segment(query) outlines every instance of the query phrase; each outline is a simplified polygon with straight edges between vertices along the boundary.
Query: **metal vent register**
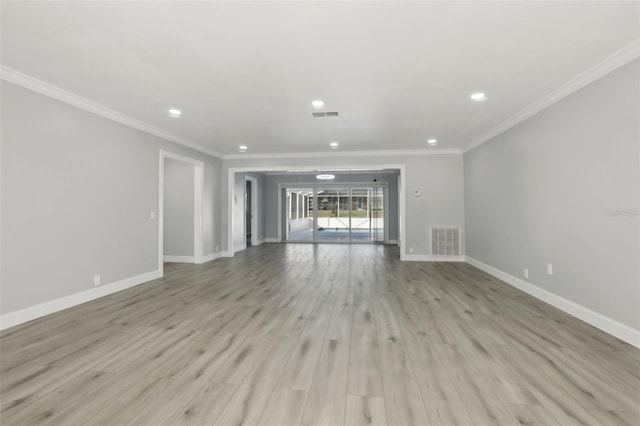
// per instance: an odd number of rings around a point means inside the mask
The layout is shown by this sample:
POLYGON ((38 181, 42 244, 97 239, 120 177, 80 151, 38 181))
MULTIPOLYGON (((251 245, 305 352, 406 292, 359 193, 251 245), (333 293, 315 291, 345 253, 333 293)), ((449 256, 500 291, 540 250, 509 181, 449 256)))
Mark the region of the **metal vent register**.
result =
POLYGON ((461 256, 461 228, 457 226, 430 226, 431 255, 436 256, 461 256))
POLYGON ((312 116, 316 118, 323 117, 338 117, 340 113, 336 112, 312 112, 312 116))

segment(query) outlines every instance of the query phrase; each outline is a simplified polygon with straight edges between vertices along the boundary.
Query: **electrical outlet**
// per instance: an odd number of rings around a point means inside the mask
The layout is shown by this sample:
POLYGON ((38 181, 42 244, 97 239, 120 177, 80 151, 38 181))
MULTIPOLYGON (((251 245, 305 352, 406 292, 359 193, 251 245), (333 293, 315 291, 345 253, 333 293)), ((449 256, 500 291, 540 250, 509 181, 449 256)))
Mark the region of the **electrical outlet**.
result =
POLYGON ((94 287, 95 286, 99 286, 101 283, 101 276, 99 275, 94 275, 93 280, 94 287))
POLYGON ((549 263, 548 265, 547 263, 547 274, 549 275, 553 275, 553 265, 549 263))
POLYGON ((527 279, 529 278, 529 271, 526 267, 524 270, 524 278, 527 279))
POLYGON ((414 251, 413 247, 410 247, 409 249, 409 253, 412 254, 414 251))

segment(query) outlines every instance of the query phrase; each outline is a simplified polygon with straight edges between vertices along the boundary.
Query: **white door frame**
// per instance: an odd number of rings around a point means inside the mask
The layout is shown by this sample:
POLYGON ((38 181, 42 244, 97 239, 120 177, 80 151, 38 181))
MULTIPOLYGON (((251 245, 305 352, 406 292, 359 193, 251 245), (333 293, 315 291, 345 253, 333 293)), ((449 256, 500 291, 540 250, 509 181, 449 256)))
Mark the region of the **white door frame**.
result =
MULTIPOLYGON (((246 211, 246 182, 249 181, 251 182, 251 246, 254 246, 258 245, 257 230, 258 215, 257 211, 257 180, 255 177, 245 176, 245 213, 246 211)), ((246 247, 246 232, 247 234, 246 213, 245 215, 244 224, 245 236, 245 249, 246 247)))
POLYGON ((198 264, 203 262, 203 217, 202 210, 203 202, 204 170, 204 163, 198 160, 168 151, 160 149, 159 158, 159 194, 158 217, 158 264, 159 276, 163 277, 164 249, 164 191, 165 159, 171 159, 193 165, 194 169, 194 256, 194 263, 198 264))
MULTIPOLYGON (((228 217, 227 224, 227 257, 234 257, 234 211, 235 177, 235 173, 254 172, 286 171, 292 169, 291 165, 287 166, 264 166, 242 167, 229 167, 227 177, 228 181, 227 192, 227 213, 228 217)), ((399 207, 398 218, 399 234, 400 256, 401 260, 405 260, 406 256, 406 240, 405 236, 406 216, 406 194, 404 189, 404 185, 406 177, 406 164, 382 164, 373 164, 348 166, 340 165, 339 168, 352 168, 356 169, 367 168, 399 169, 399 174, 398 178, 399 184, 399 207)), ((304 166, 304 169, 317 170, 330 170, 337 167, 336 165, 322 165, 320 166, 304 166)), ((281 224, 279 220, 278 227, 278 240, 281 240, 281 224)), ((282 203, 280 191, 278 193, 278 204, 282 203)))

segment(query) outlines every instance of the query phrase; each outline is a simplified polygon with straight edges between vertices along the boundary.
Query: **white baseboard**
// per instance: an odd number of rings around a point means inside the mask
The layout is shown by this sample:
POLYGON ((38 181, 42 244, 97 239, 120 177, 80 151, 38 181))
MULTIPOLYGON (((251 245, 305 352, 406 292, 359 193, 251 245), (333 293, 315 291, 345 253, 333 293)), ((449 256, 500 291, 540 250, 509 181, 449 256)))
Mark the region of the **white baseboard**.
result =
POLYGON ((467 256, 466 261, 477 268, 521 290, 530 295, 547 303, 597 328, 622 340, 636 347, 640 348, 640 331, 619 322, 583 306, 536 286, 521 279, 484 263, 480 261, 467 256))
POLYGON ((398 240, 388 240, 387 244, 394 245, 398 245, 398 240))
POLYGON ((247 248, 246 243, 242 245, 235 247, 234 245, 234 253, 244 250, 247 248))
POLYGON ((439 256, 425 255, 409 254, 405 254, 403 261, 422 261, 457 262, 465 262, 465 256, 439 256))
POLYGON ((212 261, 217 259, 223 257, 225 252, 216 252, 218 253, 213 253, 206 255, 205 254, 202 258, 202 262, 200 263, 204 263, 212 261))
POLYGON ((120 291, 124 290, 149 281, 159 278, 159 271, 155 270, 139 275, 97 287, 47 302, 5 314, 0 315, 0 330, 15 326, 77 305, 120 291))
POLYGON ((266 242, 265 241, 264 239, 259 239, 254 243, 251 245, 256 246, 257 246, 261 245, 266 242))
POLYGON ((224 251, 220 252, 220 257, 234 257, 234 253, 229 251, 224 251))
POLYGON ((279 243, 280 241, 280 239, 278 238, 264 238, 264 242, 267 243, 279 243))
POLYGON ((167 262, 186 263, 195 263, 195 257, 193 256, 184 256, 168 255, 164 255, 163 258, 163 262, 167 262))

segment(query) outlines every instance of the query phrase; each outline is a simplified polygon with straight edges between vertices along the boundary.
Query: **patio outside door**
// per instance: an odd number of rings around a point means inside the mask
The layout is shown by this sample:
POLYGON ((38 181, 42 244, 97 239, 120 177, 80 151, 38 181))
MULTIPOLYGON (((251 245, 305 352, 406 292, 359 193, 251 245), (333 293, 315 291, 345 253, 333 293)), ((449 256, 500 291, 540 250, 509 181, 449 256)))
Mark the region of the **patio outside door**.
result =
POLYGON ((379 186, 341 186, 337 185, 330 187, 298 188, 288 187, 283 190, 286 201, 285 209, 287 216, 283 222, 285 226, 284 241, 333 242, 385 242, 385 187, 379 186))

